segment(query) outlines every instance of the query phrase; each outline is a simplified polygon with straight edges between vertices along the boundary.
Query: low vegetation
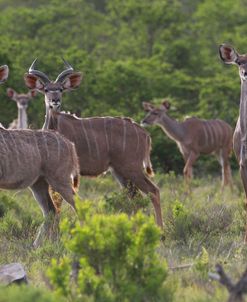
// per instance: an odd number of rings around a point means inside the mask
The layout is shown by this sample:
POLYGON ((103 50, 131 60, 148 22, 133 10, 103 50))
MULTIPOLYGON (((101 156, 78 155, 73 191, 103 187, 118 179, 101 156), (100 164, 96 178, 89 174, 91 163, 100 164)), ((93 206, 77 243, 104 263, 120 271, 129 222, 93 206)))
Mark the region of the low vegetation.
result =
MULTIPOLYGON (((226 289, 208 277, 208 271, 214 272, 215 263, 221 263, 226 271, 234 280, 238 279, 246 268, 246 247, 243 242, 245 217, 241 184, 238 174, 234 176, 234 186, 232 192, 229 187, 222 193, 220 187, 220 178, 196 178, 192 184, 192 189, 189 193, 181 177, 172 173, 165 175, 155 175, 155 181, 160 187, 165 228, 162 234, 153 222, 153 208, 148 198, 143 199, 139 195, 132 203, 108 175, 93 179, 84 178, 81 183, 80 194, 81 198, 77 200, 79 212, 79 220, 65 203, 62 209, 61 216, 61 239, 54 242, 46 241, 43 246, 35 250, 31 247, 42 218, 41 212, 29 191, 0 193, 0 264, 20 262, 24 265, 30 282, 28 291, 25 290, 26 301, 31 301, 33 293, 39 293, 40 301, 52 301, 59 295, 61 301, 78 301, 84 297, 84 301, 224 301, 227 297, 226 289), (71 276, 79 280, 72 283, 71 276), (70 265, 74 263, 74 271, 70 265)), ((8 295, 9 288, 0 289, 5 299, 0 301, 15 301, 14 295, 21 292, 23 288, 16 288, 8 295)))

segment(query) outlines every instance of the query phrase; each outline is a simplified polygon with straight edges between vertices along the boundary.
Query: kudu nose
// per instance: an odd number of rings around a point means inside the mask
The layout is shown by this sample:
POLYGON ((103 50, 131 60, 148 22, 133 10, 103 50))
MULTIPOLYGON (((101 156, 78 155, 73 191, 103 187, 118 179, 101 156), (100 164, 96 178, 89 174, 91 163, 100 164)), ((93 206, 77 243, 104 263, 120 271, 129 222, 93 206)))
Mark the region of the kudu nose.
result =
POLYGON ((60 99, 52 99, 52 101, 55 105, 56 104, 60 103, 60 99))

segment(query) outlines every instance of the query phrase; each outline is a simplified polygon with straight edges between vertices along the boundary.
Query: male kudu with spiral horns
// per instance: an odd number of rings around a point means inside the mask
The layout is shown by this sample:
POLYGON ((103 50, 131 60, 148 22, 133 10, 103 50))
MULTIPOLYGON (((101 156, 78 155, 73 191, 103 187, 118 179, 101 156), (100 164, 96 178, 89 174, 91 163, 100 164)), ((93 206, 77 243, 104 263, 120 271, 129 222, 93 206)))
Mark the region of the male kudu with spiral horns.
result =
POLYGON ((75 72, 71 65, 64 61, 66 69, 59 74, 55 81, 51 81, 45 73, 35 69, 35 60, 24 77, 27 87, 39 91, 45 95, 46 115, 45 122, 43 128, 56 130, 61 133, 75 144, 80 164, 80 174, 86 176, 97 176, 108 170, 110 170, 114 177, 118 180, 120 184, 128 189, 130 196, 134 195, 138 189, 144 193, 150 195, 155 211, 157 224, 161 227, 163 227, 159 190, 151 181, 148 177, 152 174, 152 167, 150 159, 151 139, 148 133, 136 123, 128 118, 106 117, 78 118, 72 115, 60 112, 63 92, 77 88, 80 84, 82 79, 82 74, 79 72, 75 72))

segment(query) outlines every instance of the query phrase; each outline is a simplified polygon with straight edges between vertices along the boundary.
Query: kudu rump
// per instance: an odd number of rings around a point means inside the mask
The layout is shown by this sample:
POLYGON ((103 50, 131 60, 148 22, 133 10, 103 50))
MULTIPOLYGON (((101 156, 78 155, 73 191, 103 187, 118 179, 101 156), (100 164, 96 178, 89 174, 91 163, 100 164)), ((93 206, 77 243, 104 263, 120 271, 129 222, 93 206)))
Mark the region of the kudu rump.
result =
POLYGON ((9 98, 16 102, 18 110, 18 118, 12 121, 8 128, 9 129, 27 129, 28 127, 27 110, 30 100, 36 95, 36 91, 30 91, 26 94, 20 93, 22 94, 18 94, 14 89, 10 88, 7 89, 7 94, 9 98))
MULTIPOLYGON (((234 48, 230 45, 222 44, 219 48, 220 57, 224 63, 229 64, 233 64, 239 67, 239 74, 241 82, 241 87, 240 102, 239 115, 233 137, 233 148, 236 156, 239 163, 240 169, 240 173, 245 192, 246 199, 245 200, 247 210, 247 54, 242 55, 238 54, 234 48)), ((246 226, 245 241, 247 241, 247 224, 246 226)))
POLYGON ((167 112, 169 109, 170 105, 168 101, 164 100, 160 106, 155 106, 148 102, 143 102, 144 110, 148 112, 147 116, 143 119, 142 123, 144 126, 158 124, 165 133, 173 140, 177 143, 179 149, 183 156, 185 162, 184 175, 187 181, 192 177, 192 166, 200 154, 208 154, 215 153, 222 167, 222 186, 231 183, 231 170, 229 162, 229 158, 232 148, 232 127, 223 121, 218 119, 214 120, 204 120, 194 117, 188 118, 182 122, 177 121, 168 116, 167 112))
MULTIPOLYGON (((79 173, 79 166, 76 151, 74 145, 68 140, 55 131, 27 130, 10 130, 0 127, 0 189, 23 189, 29 187, 42 210, 45 220, 34 243, 35 246, 39 245, 44 235, 48 233, 51 220, 46 218, 49 213, 55 214, 55 208, 48 191, 49 184, 55 191, 60 193, 63 198, 74 208, 72 181, 71 176, 74 180, 74 185, 78 185, 79 173)), ((0 67, 0 84, 7 78, 8 71, 7 67, 0 67)))
POLYGON ((162 227, 162 219, 159 190, 150 180, 147 176, 152 173, 152 168, 150 160, 151 139, 147 132, 130 119, 126 118, 102 117, 80 118, 61 112, 62 93, 78 87, 82 79, 81 73, 75 72, 71 66, 65 61, 66 69, 58 75, 57 79, 53 82, 42 72, 34 69, 35 60, 30 68, 28 73, 24 76, 25 82, 28 88, 37 90, 45 95, 46 115, 44 126, 45 129, 54 129, 61 133, 75 144, 80 164, 80 174, 87 176, 96 176, 109 169, 122 186, 127 187, 131 196, 139 189, 146 194, 150 194, 155 211, 157 224, 162 227))

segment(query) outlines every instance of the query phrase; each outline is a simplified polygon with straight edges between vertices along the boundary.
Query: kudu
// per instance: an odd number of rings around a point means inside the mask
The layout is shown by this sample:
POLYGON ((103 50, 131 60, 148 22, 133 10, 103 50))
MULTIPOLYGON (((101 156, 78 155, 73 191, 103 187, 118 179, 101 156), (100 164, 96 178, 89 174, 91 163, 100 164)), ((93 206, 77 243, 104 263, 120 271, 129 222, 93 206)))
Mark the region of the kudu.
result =
MULTIPOLYGON (((29 187, 33 193, 34 197, 41 207, 45 220, 39 231, 38 235, 34 243, 35 247, 39 245, 44 235, 49 231, 50 221, 48 214, 55 214, 56 210, 48 190, 49 185, 56 191, 75 209, 73 196, 74 192, 72 185, 72 178, 73 180, 75 189, 78 185, 79 177, 79 167, 78 160, 74 144, 64 137, 55 131, 41 130, 8 130, 1 126, 0 129, 0 189, 23 189, 29 187)), ((0 83, 7 79, 8 72, 7 67, 0 67, 0 83)))
POLYGON ((25 82, 28 88, 37 90, 45 95, 46 115, 45 122, 43 128, 54 129, 61 133, 70 140, 75 143, 80 165, 80 174, 84 176, 97 176, 108 170, 110 170, 114 177, 118 180, 120 184, 128 189, 130 196, 136 193, 137 189, 146 194, 150 194, 155 211, 157 224, 161 227, 163 226, 160 202, 159 190, 151 181, 147 176, 152 174, 152 168, 150 160, 151 139, 147 132, 129 118, 105 117, 80 118, 61 112, 62 93, 68 90, 74 89, 78 87, 82 79, 81 73, 75 72, 71 66, 65 61, 66 69, 58 75, 57 79, 53 82, 42 72, 34 69, 35 60, 28 71, 24 76, 25 82))
MULTIPOLYGON (((231 46, 226 44, 222 44, 219 48, 219 53, 221 58, 224 63, 237 65, 239 69, 239 74, 241 82, 240 105, 239 110, 239 114, 236 126, 233 137, 233 148, 240 167, 240 173, 245 192, 245 204, 247 210, 247 118, 246 120, 247 112, 247 54, 242 55, 238 54, 236 50, 231 46)), ((245 242, 247 241, 247 227, 246 225, 245 242)))
POLYGON ((30 100, 36 95, 36 91, 29 91, 28 93, 24 94, 18 94, 14 89, 10 88, 7 89, 7 94, 9 98, 16 102, 18 110, 18 115, 17 119, 13 120, 9 126, 8 129, 24 129, 28 128, 27 110, 30 100))
POLYGON ((229 162, 229 158, 232 148, 232 127, 220 119, 212 120, 205 120, 194 117, 188 118, 183 122, 179 122, 168 116, 167 112, 170 107, 170 103, 166 100, 159 106, 155 106, 148 102, 143 102, 143 107, 148 113, 141 123, 143 126, 152 125, 159 125, 166 134, 170 138, 176 142, 185 162, 185 166, 183 172, 187 183, 192 177, 192 167, 198 157, 202 154, 208 154, 215 153, 222 167, 222 187, 227 184, 231 184, 231 170, 229 162))

